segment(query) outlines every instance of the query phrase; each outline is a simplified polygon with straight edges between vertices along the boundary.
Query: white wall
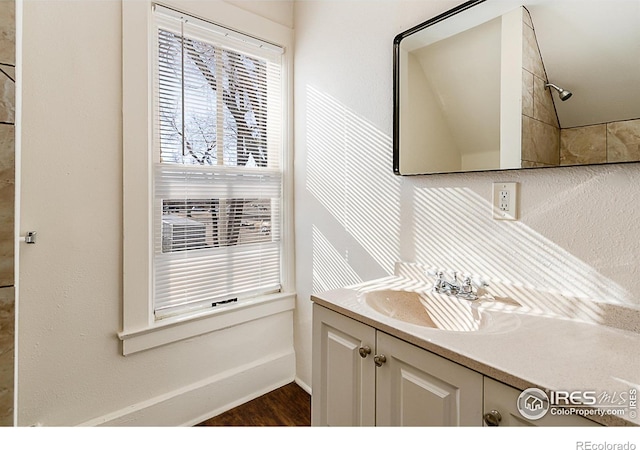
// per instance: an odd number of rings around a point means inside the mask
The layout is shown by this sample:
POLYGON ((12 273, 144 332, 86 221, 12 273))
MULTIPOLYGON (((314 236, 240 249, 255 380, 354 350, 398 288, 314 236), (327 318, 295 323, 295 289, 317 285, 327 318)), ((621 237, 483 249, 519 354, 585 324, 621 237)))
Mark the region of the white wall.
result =
POLYGON ((311 378, 311 293, 393 273, 394 260, 412 261, 479 274, 501 280, 568 291, 612 302, 639 305, 640 268, 640 211, 634 199, 640 195, 640 168, 638 164, 572 168, 542 169, 470 174, 395 177, 392 172, 392 40, 396 34, 462 2, 454 1, 307 1, 295 3, 296 54, 295 65, 296 234, 298 303, 295 328, 298 377, 308 382, 311 378), (520 183, 521 220, 517 222, 492 221, 490 205, 493 181, 516 181, 520 183))
POLYGON ((401 52, 405 54, 401 59, 404 67, 402 85, 406 87, 401 90, 402 120, 400 124, 400 144, 402 148, 409 149, 399 161, 400 173, 411 174, 430 172, 444 172, 461 170, 462 156, 456 140, 456 129, 451 127, 434 91, 426 78, 420 62, 413 52, 401 52), (411 89, 406 88, 411 85, 411 89))
POLYGON ((523 15, 527 12, 521 7, 508 12, 502 15, 501 26, 501 57, 500 90, 503 95, 500 96, 500 159, 498 167, 505 168, 522 168, 523 150, 523 107, 525 96, 528 92, 524 87, 523 77, 524 57, 524 30, 523 15))
MULTIPOLYGON (((495 160, 500 158, 500 97, 501 35, 500 18, 486 22, 412 52, 418 60, 423 71, 424 82, 428 83, 436 101, 433 107, 440 111, 460 155, 457 165, 447 167, 448 170, 426 170, 409 172, 414 174, 466 170, 479 170, 500 166, 495 164, 495 160), (484 162, 475 154, 493 154, 488 161, 484 162)), ((434 141, 433 146, 438 148, 438 143, 434 141)))
MULTIPOLYGON (((38 230, 38 244, 20 247, 18 334, 18 425, 42 424, 46 426, 88 424, 177 425, 212 416, 216 409, 232 405, 294 379, 292 312, 282 313, 232 328, 123 357, 116 333, 122 329, 122 68, 121 1, 24 1, 23 34, 21 214, 21 231, 38 230)), ((269 13, 287 25, 293 21, 291 2, 269 13)), ((253 2, 242 2, 243 9, 251 9, 253 2)), ((264 5, 254 5, 259 13, 264 5)))

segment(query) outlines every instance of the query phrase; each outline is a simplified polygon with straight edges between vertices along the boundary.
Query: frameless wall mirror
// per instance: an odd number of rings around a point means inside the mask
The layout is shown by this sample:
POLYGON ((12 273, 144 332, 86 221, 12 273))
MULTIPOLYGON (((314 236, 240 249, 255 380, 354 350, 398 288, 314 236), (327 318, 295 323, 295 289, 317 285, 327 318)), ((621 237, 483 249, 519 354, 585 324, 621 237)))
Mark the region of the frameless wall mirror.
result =
POLYGON ((636 0, 472 0, 401 33, 394 39, 394 100, 393 164, 395 174, 408 175, 615 163, 640 161, 640 2, 636 0))

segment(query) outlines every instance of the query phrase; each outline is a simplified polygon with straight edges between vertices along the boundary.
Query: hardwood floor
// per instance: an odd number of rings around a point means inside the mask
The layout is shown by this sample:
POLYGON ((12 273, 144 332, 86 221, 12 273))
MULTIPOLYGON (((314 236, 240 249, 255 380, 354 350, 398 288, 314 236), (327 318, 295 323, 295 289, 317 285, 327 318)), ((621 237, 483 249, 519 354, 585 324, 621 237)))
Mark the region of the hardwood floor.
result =
POLYGON ((195 426, 310 426, 311 420, 311 400, 310 395, 295 383, 291 383, 282 387, 201 423, 195 426))

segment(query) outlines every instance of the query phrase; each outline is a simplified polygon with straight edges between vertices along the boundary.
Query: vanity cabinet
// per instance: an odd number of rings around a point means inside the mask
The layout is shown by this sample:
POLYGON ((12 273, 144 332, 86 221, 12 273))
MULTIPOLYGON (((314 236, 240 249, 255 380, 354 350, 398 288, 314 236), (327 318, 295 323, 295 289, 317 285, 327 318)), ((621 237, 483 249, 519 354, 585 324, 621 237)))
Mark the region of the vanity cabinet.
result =
POLYGON ((483 376, 478 373, 385 333, 377 331, 376 340, 376 354, 386 361, 376 369, 376 426, 472 426, 481 424, 482 416, 482 392, 483 376))
POLYGON ((314 304, 313 319, 313 367, 312 426, 480 426, 482 422, 482 397, 483 375, 345 316, 314 304))
POLYGON ((375 366, 373 362, 376 334, 376 329, 315 304, 313 309, 312 378, 312 426, 375 426, 375 366))
POLYGON ((498 426, 594 426, 598 424, 581 416, 554 416, 549 414, 532 422, 521 416, 517 410, 517 399, 521 391, 355 320, 314 303, 313 307, 312 402, 312 426, 486 426, 499 413, 498 426), (494 415, 483 420, 483 414, 494 415))

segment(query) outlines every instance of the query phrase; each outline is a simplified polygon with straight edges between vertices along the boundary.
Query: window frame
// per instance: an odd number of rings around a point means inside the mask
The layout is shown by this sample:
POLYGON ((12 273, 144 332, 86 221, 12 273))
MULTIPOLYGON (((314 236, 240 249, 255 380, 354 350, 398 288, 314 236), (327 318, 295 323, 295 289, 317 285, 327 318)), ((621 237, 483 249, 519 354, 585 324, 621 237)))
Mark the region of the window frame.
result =
POLYGON ((122 342, 122 354, 126 355, 293 309, 295 304, 293 234, 293 189, 291 148, 292 136, 292 29, 224 2, 193 2, 185 3, 175 0, 157 2, 145 1, 122 1, 123 111, 123 324, 118 336, 122 342), (154 27, 153 8, 154 2, 204 20, 215 17, 215 22, 226 27, 255 36, 284 48, 282 77, 283 87, 283 121, 281 233, 282 247, 281 263, 282 292, 260 296, 224 307, 169 317, 158 320, 154 316, 152 263, 153 259, 153 116, 154 27))

